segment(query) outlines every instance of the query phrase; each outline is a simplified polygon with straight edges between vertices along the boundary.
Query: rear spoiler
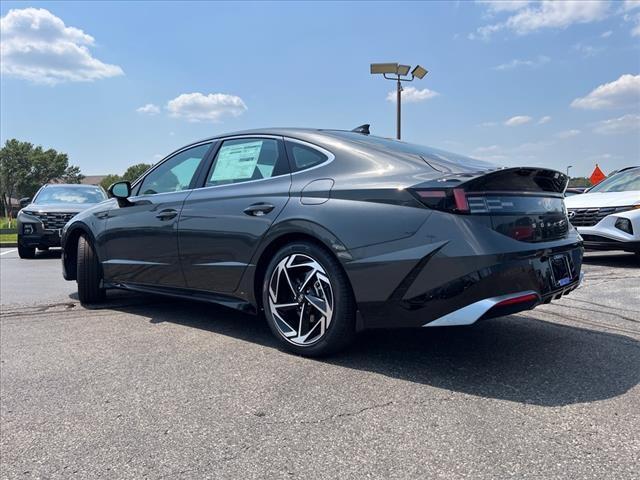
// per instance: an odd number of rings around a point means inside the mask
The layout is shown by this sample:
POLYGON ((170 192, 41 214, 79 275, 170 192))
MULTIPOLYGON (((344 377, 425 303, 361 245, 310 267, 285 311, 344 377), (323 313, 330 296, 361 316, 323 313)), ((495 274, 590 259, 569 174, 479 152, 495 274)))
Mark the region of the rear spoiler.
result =
POLYGON ((569 181, 569 177, 564 173, 554 170, 536 167, 514 167, 488 171, 458 174, 451 174, 413 186, 414 189, 434 189, 451 188, 462 189, 467 193, 482 193, 486 192, 499 193, 520 193, 524 194, 539 193, 562 197, 569 181))

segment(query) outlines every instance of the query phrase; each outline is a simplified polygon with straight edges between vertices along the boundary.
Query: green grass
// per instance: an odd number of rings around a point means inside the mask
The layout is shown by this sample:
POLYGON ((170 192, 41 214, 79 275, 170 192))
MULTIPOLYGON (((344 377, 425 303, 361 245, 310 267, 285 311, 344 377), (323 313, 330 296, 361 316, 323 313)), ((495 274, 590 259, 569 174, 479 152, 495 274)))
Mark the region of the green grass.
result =
POLYGON ((6 217, 0 217, 0 229, 3 229, 16 228, 16 220, 14 219, 11 220, 11 225, 9 225, 9 219, 6 217))
POLYGON ((17 241, 17 234, 0 234, 0 244, 9 243, 16 243, 17 241))

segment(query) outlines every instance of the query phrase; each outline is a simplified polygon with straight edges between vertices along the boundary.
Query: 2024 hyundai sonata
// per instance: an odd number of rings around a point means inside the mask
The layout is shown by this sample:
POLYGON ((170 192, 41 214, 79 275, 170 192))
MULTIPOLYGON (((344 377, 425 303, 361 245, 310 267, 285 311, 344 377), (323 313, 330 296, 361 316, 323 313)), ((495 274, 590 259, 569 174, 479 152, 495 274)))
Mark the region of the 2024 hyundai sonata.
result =
POLYGON ((468 325, 482 319, 517 312, 561 297, 579 286, 583 250, 580 237, 568 222, 562 196, 569 178, 560 172, 538 168, 502 168, 451 153, 352 131, 297 129, 272 129, 241 132, 204 140, 175 151, 131 185, 124 181, 110 187, 111 199, 77 215, 63 230, 63 278, 77 281, 81 303, 101 302, 106 288, 121 288, 214 302, 255 314, 263 310, 271 330, 282 345, 301 355, 323 355, 345 347, 359 330, 372 328, 468 325))

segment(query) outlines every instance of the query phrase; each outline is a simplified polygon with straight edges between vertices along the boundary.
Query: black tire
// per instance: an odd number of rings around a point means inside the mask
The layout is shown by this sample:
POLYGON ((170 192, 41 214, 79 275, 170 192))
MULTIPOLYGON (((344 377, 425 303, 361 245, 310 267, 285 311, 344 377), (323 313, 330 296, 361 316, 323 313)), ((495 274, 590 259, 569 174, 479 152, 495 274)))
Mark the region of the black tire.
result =
POLYGON ((311 242, 297 242, 285 246, 276 253, 267 267, 262 285, 262 297, 265 316, 269 326, 282 347, 289 351, 303 356, 314 357, 329 355, 345 348, 352 342, 355 336, 356 305, 350 283, 338 260, 326 249, 311 242), (295 254, 299 254, 310 257, 314 260, 324 269, 324 273, 329 280, 332 293, 332 315, 329 325, 322 336, 311 345, 298 345, 286 338, 277 325, 270 308, 269 286, 274 272, 282 260, 295 254))
POLYGON ((105 297, 105 290, 100 287, 101 281, 101 272, 99 262, 93 246, 91 242, 86 236, 83 235, 78 238, 77 261, 77 276, 78 294, 81 304, 94 304, 102 302, 105 297))
POLYGON ((27 247, 22 245, 20 239, 20 237, 18 237, 18 249, 19 257, 22 259, 33 259, 35 256, 35 247, 27 247))

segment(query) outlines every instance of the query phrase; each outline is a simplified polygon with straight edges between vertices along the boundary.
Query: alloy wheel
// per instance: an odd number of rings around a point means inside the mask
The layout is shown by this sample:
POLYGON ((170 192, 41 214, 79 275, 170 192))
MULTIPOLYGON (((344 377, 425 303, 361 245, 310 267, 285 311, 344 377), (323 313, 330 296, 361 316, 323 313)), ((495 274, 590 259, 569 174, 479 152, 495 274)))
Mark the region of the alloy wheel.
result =
POLYGON ((330 325, 333 315, 334 303, 333 292, 330 280, 323 267, 314 259, 307 255, 295 253, 287 256, 278 263, 272 274, 269 284, 269 307, 277 328, 281 335, 290 343, 300 346, 309 346, 319 341, 325 334, 330 325))

